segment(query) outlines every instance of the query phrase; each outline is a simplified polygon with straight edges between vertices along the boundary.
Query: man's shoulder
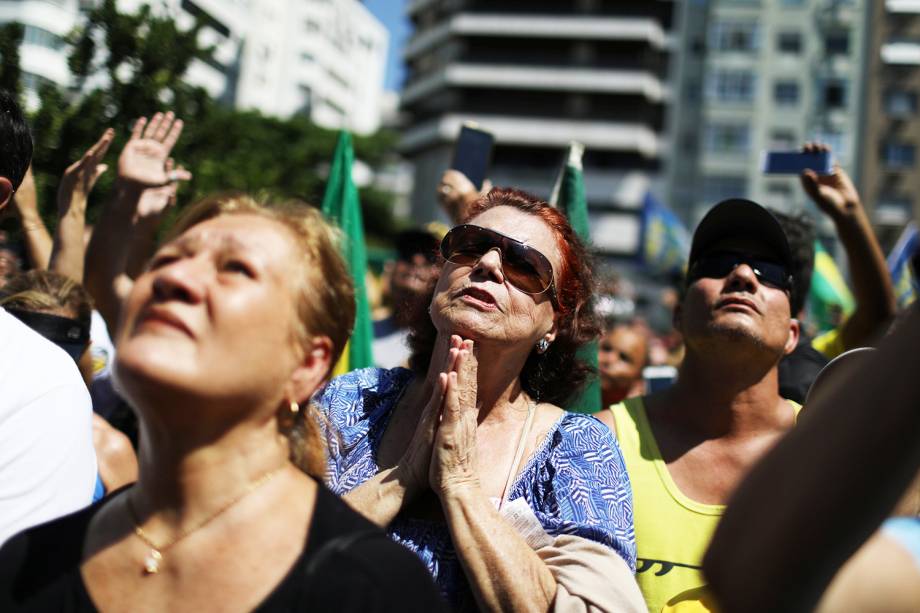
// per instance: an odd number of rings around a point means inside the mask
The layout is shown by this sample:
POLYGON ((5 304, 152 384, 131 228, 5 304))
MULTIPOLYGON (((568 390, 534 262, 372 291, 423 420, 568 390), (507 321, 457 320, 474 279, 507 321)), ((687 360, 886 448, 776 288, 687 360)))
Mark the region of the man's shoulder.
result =
POLYGON ((74 361, 67 353, 0 308, 0 383, 4 392, 3 405, 15 404, 20 405, 35 401, 56 388, 65 387, 85 391, 85 386, 74 361))

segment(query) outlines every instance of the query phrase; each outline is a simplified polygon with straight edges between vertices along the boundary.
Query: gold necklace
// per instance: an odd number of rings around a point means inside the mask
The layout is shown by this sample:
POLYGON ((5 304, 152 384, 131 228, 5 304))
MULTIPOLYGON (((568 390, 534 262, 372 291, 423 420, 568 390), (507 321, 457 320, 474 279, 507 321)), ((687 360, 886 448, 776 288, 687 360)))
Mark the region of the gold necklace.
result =
POLYGON ((134 526, 134 534, 151 549, 144 561, 144 571, 146 575, 151 575, 159 572, 164 553, 188 536, 202 528, 228 510, 258 488, 267 483, 285 468, 288 463, 287 459, 281 466, 266 473, 256 480, 250 483, 245 490, 192 527, 181 531, 171 540, 162 544, 157 544, 141 527, 131 496, 133 492, 128 492, 126 499, 127 508, 134 526))

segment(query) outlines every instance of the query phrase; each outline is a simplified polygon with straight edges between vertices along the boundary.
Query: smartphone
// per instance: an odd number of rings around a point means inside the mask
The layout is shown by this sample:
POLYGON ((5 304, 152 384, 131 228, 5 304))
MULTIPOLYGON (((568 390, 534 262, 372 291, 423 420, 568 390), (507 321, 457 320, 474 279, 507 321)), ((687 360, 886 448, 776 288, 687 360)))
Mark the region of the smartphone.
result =
POLYGON ((765 151, 762 160, 762 171, 766 174, 774 174, 793 175, 801 174, 805 169, 810 169, 821 175, 831 175, 833 170, 831 152, 774 151, 765 151))
POLYGON ((677 375, 677 369, 672 366, 663 365, 659 366, 648 366, 643 369, 642 374, 645 385, 645 393, 650 394, 670 387, 676 379, 677 375))
POLYGON ((477 190, 481 190, 483 183, 486 178, 490 164, 494 140, 494 136, 489 132, 481 129, 472 124, 464 124, 461 128, 454 152, 451 168, 462 173, 473 183, 477 190))

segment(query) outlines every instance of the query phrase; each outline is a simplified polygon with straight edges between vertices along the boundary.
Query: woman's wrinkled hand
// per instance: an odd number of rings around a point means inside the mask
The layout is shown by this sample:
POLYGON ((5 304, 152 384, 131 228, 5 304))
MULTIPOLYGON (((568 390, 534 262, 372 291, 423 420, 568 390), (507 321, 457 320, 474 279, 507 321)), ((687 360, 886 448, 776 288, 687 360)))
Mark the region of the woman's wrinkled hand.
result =
POLYGON ((439 373, 438 379, 430 394, 406 451, 398 466, 407 489, 412 492, 422 491, 428 487, 428 473, 432 455, 432 450, 448 384, 448 376, 456 367, 461 347, 461 338, 455 335, 450 339, 450 347, 446 356, 442 372, 439 373))
POLYGON ((436 432, 428 474, 430 487, 442 500, 468 489, 478 487, 479 479, 476 468, 477 428, 477 361, 473 354, 473 341, 465 340, 462 344, 456 360, 456 368, 446 376, 446 387, 439 425, 436 432))

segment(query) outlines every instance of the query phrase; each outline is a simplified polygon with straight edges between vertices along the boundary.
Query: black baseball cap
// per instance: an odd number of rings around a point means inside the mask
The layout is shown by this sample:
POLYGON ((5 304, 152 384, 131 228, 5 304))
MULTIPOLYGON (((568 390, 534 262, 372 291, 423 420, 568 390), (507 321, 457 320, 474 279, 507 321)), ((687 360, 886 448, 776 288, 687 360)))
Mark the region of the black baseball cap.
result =
POLYGON ((709 210, 697 227, 693 235, 689 259, 689 267, 721 239, 739 237, 750 237, 766 245, 777 262, 783 265, 790 275, 794 272, 793 259, 787 238, 779 222, 767 209, 752 201, 744 199, 729 199, 718 203, 709 210))

